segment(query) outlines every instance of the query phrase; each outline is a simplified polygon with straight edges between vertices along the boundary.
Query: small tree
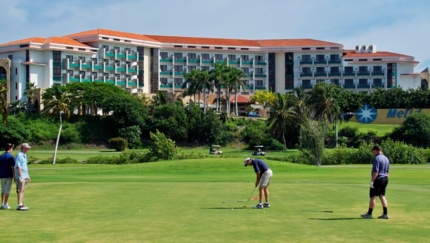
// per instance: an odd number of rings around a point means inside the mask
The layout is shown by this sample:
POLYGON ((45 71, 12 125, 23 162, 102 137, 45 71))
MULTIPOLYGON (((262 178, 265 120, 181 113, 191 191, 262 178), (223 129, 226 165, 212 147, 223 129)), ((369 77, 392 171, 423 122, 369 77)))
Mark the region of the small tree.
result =
POLYGON ((149 148, 151 156, 158 160, 160 159, 163 160, 170 160, 174 159, 177 155, 177 153, 176 146, 174 141, 168 138, 162 133, 157 130, 156 129, 156 133, 154 133, 150 132, 151 141, 150 148, 149 148))
POLYGON ((394 140, 399 140, 412 145, 427 148, 430 144, 430 116, 426 114, 422 113, 416 113, 407 117, 403 123, 401 127, 395 129, 395 130, 388 136, 394 140))

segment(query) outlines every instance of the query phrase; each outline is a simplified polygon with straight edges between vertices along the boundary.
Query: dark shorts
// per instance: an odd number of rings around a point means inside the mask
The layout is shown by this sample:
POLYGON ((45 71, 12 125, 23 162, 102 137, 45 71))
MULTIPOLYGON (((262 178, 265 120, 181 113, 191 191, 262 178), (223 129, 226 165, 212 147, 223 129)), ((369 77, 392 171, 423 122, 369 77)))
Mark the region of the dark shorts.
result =
POLYGON ((374 182, 374 188, 370 188, 369 195, 371 198, 377 196, 384 195, 385 197, 386 188, 388 184, 388 177, 381 177, 383 178, 376 179, 374 182))

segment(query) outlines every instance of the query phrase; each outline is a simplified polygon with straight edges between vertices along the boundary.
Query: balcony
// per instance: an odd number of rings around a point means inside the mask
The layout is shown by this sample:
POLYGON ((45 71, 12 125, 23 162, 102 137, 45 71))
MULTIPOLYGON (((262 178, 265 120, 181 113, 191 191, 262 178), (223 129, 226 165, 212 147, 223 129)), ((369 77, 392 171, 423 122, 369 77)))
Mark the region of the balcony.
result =
POLYGON ((247 87, 246 85, 244 89, 247 90, 252 90, 253 88, 253 86, 251 86, 247 85, 247 87))
POLYGON ((138 70, 134 68, 130 68, 129 67, 128 72, 132 73, 136 73, 137 71, 138 70))
POLYGON ((312 60, 308 59, 305 59, 300 61, 300 65, 312 64, 312 60))
POLYGON ((325 72, 316 72, 315 75, 315 77, 320 77, 327 76, 327 73, 325 72))
POLYGON ((160 75, 172 75, 172 72, 170 71, 160 71, 160 75))
POLYGON ((117 56, 117 58, 126 58, 126 54, 124 53, 118 53, 117 56))
MULTIPOLYGON (((53 77, 53 80, 56 81, 62 81, 62 78, 60 77, 53 77)), ((6 79, 6 77, 2 75, 0 75, 0 79, 6 79)))
POLYGON ((262 73, 257 73, 256 72, 255 77, 266 77, 266 74, 262 73))
POLYGON ((326 60, 324 59, 318 59, 320 60, 315 60, 314 64, 326 64, 326 60))
POLYGON ((188 63, 199 63, 199 59, 190 59, 189 58, 188 63))
POLYGON ((129 54, 128 56, 129 57, 127 58, 132 60, 137 58, 137 56, 133 54, 129 54))
POLYGON ((209 64, 213 63, 213 60, 202 60, 202 63, 205 64, 209 64))
POLYGON ((312 73, 310 72, 306 72, 304 73, 300 73, 300 77, 312 77, 312 73))
POLYGON ((172 83, 167 83, 165 84, 160 84, 160 88, 172 88, 173 84, 172 86, 172 83))
POLYGON ((91 69, 91 63, 83 63, 82 66, 82 68, 91 69))
POLYGON ((105 56, 108 57, 114 57, 115 55, 115 53, 113 52, 105 52, 105 56))
POLYGON ((82 80, 80 81, 85 82, 92 82, 92 80, 88 78, 82 78, 82 80))
POLYGON ((239 61, 235 61, 237 60, 233 61, 229 61, 228 64, 233 65, 238 65, 239 63, 239 61))
POLYGON ((177 63, 184 63, 187 61, 184 59, 175 59, 174 62, 177 63))
POLYGON ((107 80, 106 79, 106 83, 111 84, 115 84, 115 81, 111 79, 107 80))
POLYGON ((373 88, 384 88, 385 87, 385 83, 374 83, 373 86, 373 88))
POLYGON ((222 60, 216 60, 215 63, 220 64, 224 63, 226 61, 222 60))
POLYGON ((345 72, 344 71, 343 76, 355 76, 355 73, 353 72, 345 72))
POLYGON ((252 61, 242 61, 242 65, 251 65, 252 63, 252 61))
POLYGON ((124 67, 117 67, 117 71, 121 72, 125 72, 126 70, 126 68, 124 67))
POLYGON ((360 71, 356 74, 359 76, 369 76, 370 74, 370 72, 368 71, 360 71))
POLYGON ((256 60, 255 65, 266 65, 266 62, 264 61, 257 61, 256 60))
POLYGON ((368 84, 358 84, 357 88, 370 88, 370 85, 368 84))
POLYGON ((80 82, 80 79, 77 77, 70 77, 69 80, 69 82, 80 82))
POLYGON ((94 82, 101 83, 103 83, 103 77, 96 77, 95 79, 94 77, 94 82))
POLYGON ((77 67, 78 68, 79 67, 79 63, 77 62, 73 63, 75 62, 70 62, 69 65, 69 67, 77 67))
POLYGON ((126 85, 126 81, 124 80, 119 80, 121 81, 117 81, 117 85, 125 86, 126 85))
POLYGON ((330 77, 337 76, 341 76, 341 73, 339 72, 330 72, 329 75, 330 77))
POLYGON ((94 69, 97 69, 102 70, 103 68, 103 64, 94 64, 94 69))
POLYGON ((181 76, 185 74, 186 73, 182 71, 180 72, 174 72, 174 75, 177 76, 181 76))
POLYGON ((128 86, 137 86, 137 82, 135 81, 129 81, 128 84, 128 86))
POLYGON ((383 76, 386 74, 384 72, 380 71, 373 71, 372 74, 372 76, 383 76))
POLYGON ((115 67, 113 66, 106 66, 105 69, 107 71, 114 71, 115 69, 115 67))
POLYGON ((341 62, 341 60, 339 59, 329 59, 329 64, 340 64, 341 62))
POLYGON ((172 62, 172 59, 166 58, 168 59, 160 59, 160 62, 164 63, 168 63, 172 62))
POLYGON ((251 73, 243 73, 248 77, 253 77, 253 74, 251 73))

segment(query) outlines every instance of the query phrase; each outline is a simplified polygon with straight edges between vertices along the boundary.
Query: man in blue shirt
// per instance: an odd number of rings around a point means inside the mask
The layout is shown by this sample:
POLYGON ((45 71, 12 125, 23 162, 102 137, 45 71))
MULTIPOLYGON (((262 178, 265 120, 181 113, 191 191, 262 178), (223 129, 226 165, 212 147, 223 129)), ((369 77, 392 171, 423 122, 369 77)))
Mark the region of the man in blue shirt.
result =
POLYGON ((259 203, 253 208, 257 209, 261 209, 265 207, 268 208, 270 207, 268 186, 270 185, 270 181, 272 177, 273 173, 272 171, 267 164, 263 161, 259 159, 255 159, 247 158, 244 162, 244 166, 252 165, 256 174, 255 188, 259 185, 259 203), (265 197, 265 202, 263 205, 262 203, 263 193, 265 197))
POLYGON ((15 161, 12 154, 11 153, 13 149, 13 145, 9 143, 5 146, 5 151, 0 157, 0 170, 1 188, 2 192, 1 196, 2 202, 1 208, 4 209, 10 209, 10 205, 9 207, 8 202, 10 191, 12 186, 12 182, 14 177, 14 171, 15 161))
POLYGON ((363 218, 372 218, 372 214, 376 201, 376 196, 379 196, 383 209, 383 214, 377 218, 380 219, 389 219, 388 212, 388 208, 387 210, 388 205, 387 201, 385 197, 386 188, 388 184, 388 178, 390 163, 388 159, 382 152, 382 149, 378 144, 371 149, 374 155, 373 164, 371 172, 370 190, 369 193, 370 199, 369 204, 369 208, 367 213, 360 216, 363 218))
POLYGON ((29 210, 27 209, 29 208, 22 204, 25 189, 26 189, 28 184, 31 180, 28 172, 27 161, 27 154, 26 154, 31 147, 26 143, 21 144, 21 151, 16 155, 15 162, 15 169, 16 185, 18 196, 18 203, 17 210, 29 210))

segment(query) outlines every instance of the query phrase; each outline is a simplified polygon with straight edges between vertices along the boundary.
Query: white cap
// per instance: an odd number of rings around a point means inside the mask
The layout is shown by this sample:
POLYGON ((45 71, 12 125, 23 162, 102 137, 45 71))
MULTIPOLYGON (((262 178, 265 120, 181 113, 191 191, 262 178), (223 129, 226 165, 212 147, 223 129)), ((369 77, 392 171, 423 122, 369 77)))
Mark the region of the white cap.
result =
POLYGON ((247 157, 244 161, 244 166, 247 166, 247 162, 252 159, 248 157, 248 159, 247 157))
POLYGON ((21 144, 21 148, 26 148, 30 149, 32 147, 28 145, 30 144, 26 143, 22 143, 24 144, 21 144))

